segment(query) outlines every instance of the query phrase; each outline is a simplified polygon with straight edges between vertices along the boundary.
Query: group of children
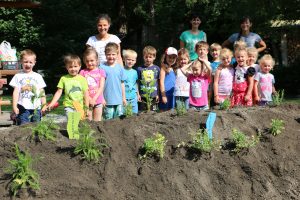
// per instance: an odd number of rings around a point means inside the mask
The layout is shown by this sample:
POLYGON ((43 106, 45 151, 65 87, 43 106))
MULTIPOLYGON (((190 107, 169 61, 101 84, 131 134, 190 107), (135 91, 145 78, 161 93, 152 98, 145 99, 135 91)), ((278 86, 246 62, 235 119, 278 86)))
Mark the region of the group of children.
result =
POLYGON ((91 120, 101 121, 103 112, 104 119, 112 119, 124 115, 124 109, 125 105, 131 105, 133 113, 148 109, 146 102, 150 100, 150 109, 163 111, 173 109, 180 101, 186 109, 205 110, 209 108, 211 98, 218 105, 226 99, 231 100, 231 106, 243 105, 252 106, 254 101, 261 105, 265 105, 272 101, 271 95, 275 92, 273 75, 269 73, 275 64, 273 58, 269 55, 264 55, 259 61, 259 65, 255 64, 257 59, 258 53, 255 48, 245 48, 242 43, 236 47, 233 55, 232 51, 226 48, 222 49, 220 45, 215 43, 209 47, 207 42, 201 41, 196 44, 195 48, 198 58, 194 62, 190 61, 188 50, 182 48, 178 50, 172 47, 167 48, 163 54, 159 66, 154 64, 156 57, 156 48, 147 45, 143 50, 143 65, 134 69, 137 58, 137 53, 131 49, 123 51, 124 67, 117 62, 120 50, 116 43, 108 43, 105 47, 106 62, 99 63, 97 51, 89 46, 83 54, 83 62, 87 68, 81 70, 81 59, 76 55, 68 55, 64 57, 64 63, 68 73, 60 78, 55 95, 50 103, 46 104, 46 97, 42 95, 46 86, 43 78, 32 70, 36 60, 36 54, 28 49, 21 52, 21 60, 23 71, 15 75, 9 84, 14 87, 13 98, 13 112, 17 114, 18 124, 41 120, 41 113, 52 109, 64 91, 64 99, 63 103, 66 114, 77 111, 78 103, 85 112, 86 117, 91 120), (209 51, 213 60, 209 63, 208 58, 209 51))

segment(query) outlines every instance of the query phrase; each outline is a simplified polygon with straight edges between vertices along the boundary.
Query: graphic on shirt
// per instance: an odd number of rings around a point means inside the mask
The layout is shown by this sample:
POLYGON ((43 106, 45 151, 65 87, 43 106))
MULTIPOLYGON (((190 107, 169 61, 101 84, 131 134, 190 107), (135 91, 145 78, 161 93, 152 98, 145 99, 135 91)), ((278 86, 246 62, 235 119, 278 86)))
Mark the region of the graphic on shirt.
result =
POLYGON ((193 81, 191 85, 192 92, 192 96, 195 98, 201 98, 202 96, 202 83, 199 81, 193 81))
POLYGON ((97 83, 95 79, 91 76, 87 76, 86 78, 89 86, 93 87, 97 87, 97 83))
POLYGON ((246 81, 244 72, 240 69, 238 68, 237 67, 235 74, 235 82, 237 83, 241 83, 246 81))
POLYGON ((142 73, 142 79, 146 81, 148 83, 150 83, 153 79, 154 81, 154 71, 152 70, 143 70, 142 73))
POLYGON ((71 89, 67 90, 69 92, 67 92, 69 97, 74 101, 75 100, 79 100, 79 102, 82 98, 82 91, 81 87, 72 85, 71 89))

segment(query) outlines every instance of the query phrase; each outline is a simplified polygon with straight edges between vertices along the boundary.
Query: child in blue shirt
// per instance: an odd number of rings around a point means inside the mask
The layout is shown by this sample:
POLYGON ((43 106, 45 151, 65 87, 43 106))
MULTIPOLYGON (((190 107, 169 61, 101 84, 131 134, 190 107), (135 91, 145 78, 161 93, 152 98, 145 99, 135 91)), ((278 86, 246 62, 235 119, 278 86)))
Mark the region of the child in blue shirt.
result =
POLYGON ((125 64, 125 74, 126 78, 124 82, 125 86, 125 93, 127 104, 131 104, 133 113, 136 114, 138 113, 138 101, 141 101, 141 98, 139 94, 137 82, 138 78, 138 75, 136 70, 132 68, 135 65, 137 57, 137 53, 134 51, 130 49, 128 49, 123 51, 123 57, 125 64))
POLYGON ((104 113, 104 119, 111 119, 123 116, 123 104, 125 107, 126 103, 125 92, 125 87, 124 82, 126 77, 125 76, 124 68, 116 62, 118 57, 119 48, 116 43, 108 43, 105 48, 105 54, 107 61, 101 64, 100 68, 104 70, 106 74, 106 78, 105 82, 103 95, 104 97, 104 106, 105 104, 104 113))

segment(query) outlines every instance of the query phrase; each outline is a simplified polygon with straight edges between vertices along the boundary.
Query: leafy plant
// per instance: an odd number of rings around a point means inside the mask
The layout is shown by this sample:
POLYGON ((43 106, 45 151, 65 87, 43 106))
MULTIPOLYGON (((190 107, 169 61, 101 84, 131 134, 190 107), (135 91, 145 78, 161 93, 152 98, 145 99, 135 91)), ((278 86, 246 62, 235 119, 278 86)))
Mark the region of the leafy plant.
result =
POLYGON ((179 100, 180 101, 176 101, 176 110, 177 116, 181 116, 187 113, 187 110, 185 106, 184 102, 179 100))
POLYGON ((285 129, 284 125, 284 121, 279 119, 273 119, 271 120, 271 124, 270 133, 275 136, 276 136, 282 133, 282 130, 285 129))
POLYGON ((284 93, 284 89, 282 90, 280 90, 273 95, 272 97, 273 105, 277 106, 281 105, 282 101, 283 103, 284 93))
POLYGON ((55 141, 56 137, 54 130, 59 130, 60 127, 55 123, 52 119, 42 118, 42 120, 34 126, 32 127, 28 127, 32 130, 32 134, 31 138, 36 138, 40 141, 41 139, 52 140, 50 141, 55 141))
POLYGON ((190 145, 187 145, 190 147, 198 150, 202 152, 210 152, 214 149, 218 147, 220 145, 219 143, 212 140, 209 137, 206 129, 201 129, 194 134, 192 134, 192 141, 190 145))
POLYGON ((231 103, 229 99, 225 99, 220 105, 220 109, 223 110, 228 110, 230 107, 231 103))
POLYGON ((80 154, 82 155, 82 159, 86 160, 89 162, 94 161, 99 163, 99 159, 103 156, 102 150, 104 147, 108 147, 104 138, 100 138, 100 143, 97 143, 95 138, 93 136, 94 131, 91 129, 90 125, 86 122, 81 122, 79 128, 79 139, 75 148, 74 152, 76 155, 80 154))
POLYGON ((17 144, 15 144, 15 154, 16 152, 17 159, 8 161, 10 165, 6 171, 6 173, 10 174, 12 179, 10 187, 10 191, 12 192, 13 196, 17 196, 16 195, 20 189, 31 189, 36 190, 40 189, 39 180, 39 174, 32 169, 32 164, 34 160, 29 153, 25 152, 21 152, 17 144))
POLYGON ((129 103, 125 106, 125 116, 128 117, 133 116, 132 105, 133 104, 129 103))
POLYGON ((141 80, 141 82, 143 86, 142 88, 141 86, 141 89, 143 93, 142 92, 142 97, 144 97, 146 101, 143 103, 146 103, 147 109, 147 111, 150 111, 151 109, 152 103, 152 99, 151 95, 155 90, 155 86, 156 80, 151 80, 153 81, 148 82, 144 80, 141 80))
POLYGON ((260 136, 261 135, 256 136, 252 136, 252 138, 251 139, 242 132, 236 129, 233 129, 232 134, 232 139, 235 144, 235 148, 234 150, 235 152, 239 152, 241 150, 245 148, 249 148, 254 146, 259 142, 260 136))
POLYGON ((150 138, 146 138, 144 141, 143 148, 145 152, 144 155, 141 156, 140 159, 143 159, 149 156, 158 156, 159 158, 163 158, 164 154, 164 149, 166 145, 167 141, 166 142, 165 136, 157 132, 157 133, 153 135, 154 136, 150 138))

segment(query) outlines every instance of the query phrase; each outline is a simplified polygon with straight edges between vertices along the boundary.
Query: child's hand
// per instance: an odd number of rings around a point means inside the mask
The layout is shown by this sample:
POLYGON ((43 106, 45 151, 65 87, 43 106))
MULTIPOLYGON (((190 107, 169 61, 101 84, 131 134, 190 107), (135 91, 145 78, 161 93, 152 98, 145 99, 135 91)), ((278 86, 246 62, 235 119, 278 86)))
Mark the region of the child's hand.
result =
POLYGON ((214 95, 214 100, 216 104, 219 104, 220 102, 220 100, 218 95, 216 95, 215 97, 214 95))
POLYGON ((103 103, 102 104, 104 108, 106 106, 106 102, 104 98, 103 100, 103 103))
POLYGON ((255 102, 259 102, 260 101, 260 97, 259 96, 255 96, 254 100, 255 102))
POLYGON ((19 113, 19 109, 17 107, 13 107, 13 111, 17 116, 19 113))
POLYGON ((157 104, 158 102, 159 104, 159 98, 158 94, 155 98, 157 104))
POLYGON ((93 107, 94 107, 96 103, 96 99, 92 98, 91 98, 89 102, 89 104, 93 107))
POLYGON ((247 103, 250 99, 251 97, 251 94, 247 94, 248 95, 245 95, 244 99, 247 103))
POLYGON ((165 96, 162 97, 162 101, 165 105, 167 102, 167 97, 165 96))
POLYGON ((123 99, 123 104, 125 107, 127 103, 126 99, 123 99))
POLYGON ((141 97, 138 93, 137 98, 138 102, 139 102, 143 101, 141 99, 141 97))

